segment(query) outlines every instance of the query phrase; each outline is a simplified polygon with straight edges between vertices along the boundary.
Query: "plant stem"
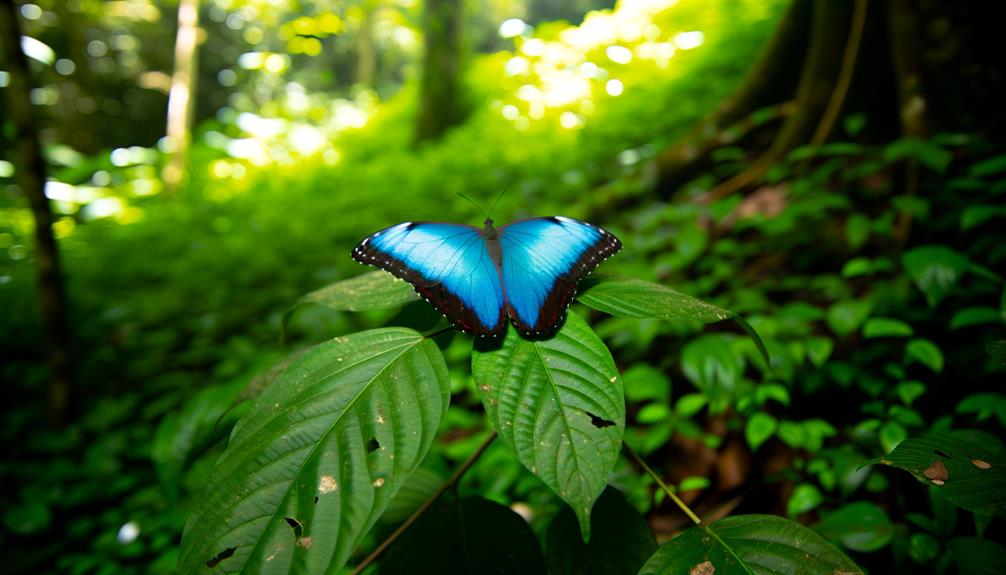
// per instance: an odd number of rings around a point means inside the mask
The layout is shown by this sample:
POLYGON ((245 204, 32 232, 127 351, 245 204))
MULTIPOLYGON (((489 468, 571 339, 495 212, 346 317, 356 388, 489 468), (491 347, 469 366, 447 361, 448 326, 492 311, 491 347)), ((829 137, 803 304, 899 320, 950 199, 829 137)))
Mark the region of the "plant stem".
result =
POLYGON ((755 575, 749 565, 737 554, 735 550, 731 547, 712 529, 703 523, 701 519, 677 496, 673 489, 664 482, 628 444, 623 442, 623 449, 653 478, 662 489, 672 500, 695 524, 718 542, 737 562, 748 574, 755 575))
POLYGON ((703 525, 702 521, 676 494, 673 489, 664 482, 657 473, 652 470, 647 464, 627 443, 623 443, 623 448, 657 483, 662 489, 683 512, 697 525, 703 525))
POLYGON ((497 432, 493 431, 486 439, 463 463, 439 489, 428 497, 418 509, 381 543, 375 550, 352 570, 352 575, 359 575, 374 561, 403 533, 425 513, 439 498, 443 493, 449 489, 456 487, 459 481, 497 437, 497 432))

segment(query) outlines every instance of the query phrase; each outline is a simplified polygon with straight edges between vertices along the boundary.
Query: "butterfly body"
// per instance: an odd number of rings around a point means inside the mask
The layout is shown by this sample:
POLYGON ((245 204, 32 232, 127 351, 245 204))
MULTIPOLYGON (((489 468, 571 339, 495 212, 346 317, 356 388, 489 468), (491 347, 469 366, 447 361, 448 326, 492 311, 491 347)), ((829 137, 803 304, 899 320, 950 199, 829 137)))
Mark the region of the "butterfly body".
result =
POLYGON ((407 222, 378 231, 362 241, 351 253, 357 261, 384 269, 412 284, 418 293, 462 331, 483 336, 501 334, 508 318, 525 337, 550 337, 561 326, 580 279, 621 248, 621 242, 610 233, 592 224, 564 217, 522 219, 497 229, 488 218, 482 228, 459 224, 424 222, 407 222))

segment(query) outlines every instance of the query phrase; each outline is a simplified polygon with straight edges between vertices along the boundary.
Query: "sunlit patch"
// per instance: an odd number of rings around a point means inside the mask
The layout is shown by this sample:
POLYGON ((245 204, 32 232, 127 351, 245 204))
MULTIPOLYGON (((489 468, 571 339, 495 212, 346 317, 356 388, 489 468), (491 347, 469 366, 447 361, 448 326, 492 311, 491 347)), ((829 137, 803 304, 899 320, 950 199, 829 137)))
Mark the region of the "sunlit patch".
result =
POLYGON ((516 56, 507 61, 504 67, 504 72, 509 76, 514 76, 527 73, 530 67, 528 60, 520 56, 516 56))
POLYGON ((530 38, 521 43, 520 51, 527 55, 532 57, 541 56, 545 49, 545 43, 543 40, 536 38, 530 38))
POLYGON ((560 114, 560 125, 566 129, 575 129, 583 124, 583 119, 575 113, 567 111, 560 114))
POLYGON ((518 18, 510 18, 501 23, 498 32, 500 37, 508 39, 523 35, 525 32, 529 31, 531 27, 522 20, 518 18))
POLYGON ((140 528, 138 523, 134 521, 129 521, 121 526, 116 537, 118 543, 122 545, 127 545, 136 540, 140 533, 140 528))
POLYGON ((617 45, 611 45, 606 50, 606 56, 613 62, 620 64, 627 64, 631 62, 633 57, 631 50, 623 46, 617 45))
POLYGON ((679 32, 673 37, 672 41, 677 48, 684 50, 689 50, 701 46, 704 42, 704 33, 700 31, 689 31, 687 32, 679 32))
POLYGON ((612 96, 618 96, 622 94, 624 90, 623 83, 617 79, 613 79, 606 82, 605 89, 608 94, 612 96))
POLYGON ((520 116, 520 112, 518 108, 511 104, 509 104, 502 107, 502 116, 506 119, 511 121, 516 120, 520 116))

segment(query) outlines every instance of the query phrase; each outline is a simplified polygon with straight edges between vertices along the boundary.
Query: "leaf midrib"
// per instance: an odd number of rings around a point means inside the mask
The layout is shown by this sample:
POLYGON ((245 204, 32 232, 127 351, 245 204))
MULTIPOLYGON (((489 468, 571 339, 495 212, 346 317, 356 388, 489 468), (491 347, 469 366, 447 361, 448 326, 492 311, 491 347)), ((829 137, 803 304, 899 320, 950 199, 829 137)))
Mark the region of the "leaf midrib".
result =
MULTIPOLYGON (((324 441, 342 419, 355 405, 362 395, 368 391, 373 383, 393 364, 412 348, 424 342, 425 338, 419 337, 416 341, 389 348, 381 353, 372 355, 370 359, 394 350, 399 347, 406 348, 385 364, 361 389, 346 405, 315 443, 311 450, 292 477, 291 483, 295 482, 296 478, 301 474, 308 463, 313 458, 324 441)), ((276 506, 276 510, 270 515, 266 526, 273 524, 276 520, 293 489, 287 489, 283 497, 276 506)), ((248 563, 258 550, 265 538, 259 537, 238 573, 244 573, 248 563)), ((234 530, 230 529, 215 539, 208 549, 212 550, 214 546, 234 530)), ((334 371, 329 377, 345 370, 334 371)), ((360 365, 362 361, 352 365, 360 365)), ((256 519, 261 519, 264 515, 256 519)))

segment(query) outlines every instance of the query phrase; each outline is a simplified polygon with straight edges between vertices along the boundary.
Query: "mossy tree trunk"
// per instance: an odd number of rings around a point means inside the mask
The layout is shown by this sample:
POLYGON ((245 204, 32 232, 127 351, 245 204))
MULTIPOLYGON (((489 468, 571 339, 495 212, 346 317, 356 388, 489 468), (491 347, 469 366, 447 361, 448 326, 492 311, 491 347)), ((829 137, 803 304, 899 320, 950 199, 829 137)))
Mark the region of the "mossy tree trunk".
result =
POLYGON ((16 167, 15 182, 29 202, 34 221, 35 259, 37 274, 39 302, 44 331, 47 361, 50 372, 49 393, 51 415, 57 424, 64 423, 67 414, 72 382, 71 343, 65 294, 60 269, 58 245, 52 232, 53 214, 45 192, 47 170, 33 108, 30 100, 31 80, 27 60, 20 46, 21 33, 14 0, 0 0, 0 49, 5 68, 9 75, 9 84, 6 90, 6 117, 13 129, 11 146, 12 156, 16 167))
POLYGON ((416 142, 436 139, 451 127, 461 123, 466 115, 462 89, 464 0, 425 0, 423 16, 424 44, 425 48, 423 60, 418 114, 415 135, 416 142))

